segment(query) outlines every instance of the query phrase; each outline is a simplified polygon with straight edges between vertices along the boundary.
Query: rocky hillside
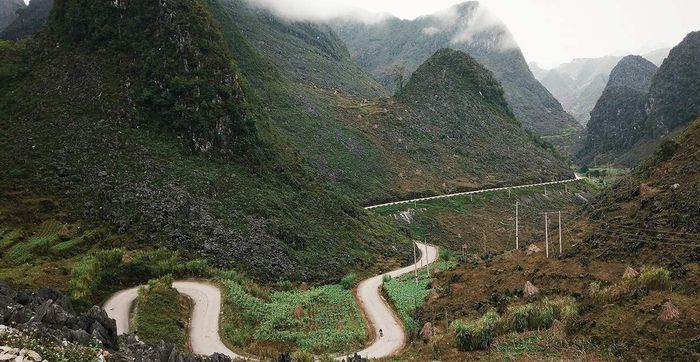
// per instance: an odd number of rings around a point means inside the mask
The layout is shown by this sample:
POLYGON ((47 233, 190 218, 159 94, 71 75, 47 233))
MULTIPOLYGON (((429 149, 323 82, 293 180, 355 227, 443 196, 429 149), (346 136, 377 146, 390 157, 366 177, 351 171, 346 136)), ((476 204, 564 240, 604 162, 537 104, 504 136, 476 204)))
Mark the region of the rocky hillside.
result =
POLYGON ((612 71, 606 87, 591 114, 591 119, 587 125, 586 136, 583 147, 577 154, 577 158, 581 164, 604 164, 613 160, 618 153, 633 146, 640 138, 645 116, 644 111, 644 105, 652 78, 657 70, 657 66, 640 56, 627 56, 622 59, 612 71))
MULTIPOLYGON (((700 126, 698 118, 678 137, 665 143, 630 175, 564 218, 562 254, 550 245, 550 258, 545 257, 545 239, 542 216, 533 206, 551 201, 560 190, 547 197, 541 194, 529 195, 521 204, 521 227, 535 231, 520 239, 522 250, 464 256, 452 269, 437 275, 425 304, 415 317, 420 321, 437 327, 437 335, 424 334, 419 337, 426 343, 412 343, 399 359, 430 360, 518 360, 545 359, 694 361, 700 356, 697 340, 700 317, 696 297, 700 286, 700 126), (568 313, 561 310, 561 302, 569 302, 568 313)), ((488 238, 512 245, 512 235, 502 227, 512 230, 514 219, 509 222, 479 224, 484 241, 488 238)), ((444 200, 438 205, 425 205, 428 214, 452 208, 464 215, 460 202, 444 200)), ((435 227, 466 221, 443 217, 433 220, 435 227)), ((479 201, 486 207, 499 207, 495 195, 492 200, 479 201)), ((556 223, 550 220, 550 242, 556 238, 556 223)), ((463 241, 469 245, 483 246, 479 237, 463 241)), ((427 227, 416 231, 433 233, 433 229, 427 227)), ((462 202, 467 205, 475 203, 467 199, 462 202)), ((480 207, 474 207, 473 213, 480 213, 480 207)))
MULTIPOLYGON (((684 40, 671 50, 668 56, 653 77, 644 101, 628 102, 622 106, 630 109, 628 114, 636 117, 634 124, 639 125, 634 131, 636 137, 623 145, 618 146, 615 151, 603 157, 606 161, 617 165, 634 166, 641 160, 653 153, 656 146, 666 138, 671 137, 681 131, 692 120, 700 114, 700 64, 697 60, 700 55, 700 32, 694 32, 687 35, 684 40)), ((596 123, 615 124, 614 118, 619 116, 615 113, 601 114, 601 121, 596 123)), ((594 151, 580 153, 584 162, 602 156, 594 151)))
POLYGON ((700 30, 687 35, 684 40, 671 50, 652 82, 646 107, 648 116, 645 129, 648 137, 654 138, 684 127, 700 114, 700 61, 700 30))
POLYGON ((440 48, 450 48, 465 51, 491 71, 503 86, 506 98, 516 116, 526 128, 561 146, 570 145, 576 132, 582 128, 564 111, 559 103, 533 76, 520 50, 506 27, 476 2, 465 2, 435 14, 421 17, 411 21, 390 17, 376 23, 367 23, 351 21, 336 21, 332 26, 347 45, 353 57, 359 65, 389 89, 395 89, 396 76, 402 71, 406 77, 440 48))
POLYGON ((0 3, 0 32, 4 29, 9 25, 17 18, 18 14, 18 10, 26 9, 26 5, 23 0, 5 0, 0 3))
POLYGON ((16 40, 29 35, 36 33, 46 22, 53 6, 54 0, 32 0, 26 8, 22 10, 17 18, 3 30, 0 33, 0 39, 11 40, 16 40))
MULTIPOLYGON (((6 171, 0 179, 2 194, 2 252, 4 276, 31 284, 47 277, 64 289, 76 259, 68 249, 78 243, 83 256, 108 248, 144 249, 162 247, 181 251, 182 259, 205 258, 211 266, 241 271, 259 279, 333 281, 351 270, 370 267, 387 258, 408 256, 408 248, 397 231, 363 212, 350 198, 317 180, 290 145, 269 127, 261 97, 240 72, 206 1, 197 0, 115 3, 110 1, 90 2, 74 0, 57 2, 46 28, 26 42, 0 42, 0 125, 0 163, 6 171), (63 273, 50 273, 46 270, 59 267, 63 273), (72 245, 53 246, 72 239, 72 245)), ((117 287, 124 280, 112 280, 101 291, 117 287)))

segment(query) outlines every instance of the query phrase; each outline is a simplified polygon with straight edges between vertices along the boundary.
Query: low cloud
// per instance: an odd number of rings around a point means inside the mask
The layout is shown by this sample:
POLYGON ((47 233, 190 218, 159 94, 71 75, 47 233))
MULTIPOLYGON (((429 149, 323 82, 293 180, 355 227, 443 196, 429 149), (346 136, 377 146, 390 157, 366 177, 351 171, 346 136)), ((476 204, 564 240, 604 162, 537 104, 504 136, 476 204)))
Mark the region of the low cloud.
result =
POLYGON ((386 14, 376 13, 348 5, 341 0, 244 0, 254 7, 263 8, 269 10, 277 16, 284 19, 295 21, 327 22, 336 19, 353 19, 362 21, 368 23, 379 22, 390 15, 386 14))
POLYGON ((517 47, 514 38, 503 22, 492 12, 484 5, 477 3, 471 3, 457 5, 442 11, 435 14, 434 18, 441 22, 446 27, 455 28, 451 43, 455 44, 479 42, 483 46, 490 48, 496 48, 501 50, 505 50, 517 47))
POLYGON ((438 33, 441 32, 441 29, 431 26, 432 27, 427 27, 422 29, 422 33, 428 35, 433 35, 438 33))

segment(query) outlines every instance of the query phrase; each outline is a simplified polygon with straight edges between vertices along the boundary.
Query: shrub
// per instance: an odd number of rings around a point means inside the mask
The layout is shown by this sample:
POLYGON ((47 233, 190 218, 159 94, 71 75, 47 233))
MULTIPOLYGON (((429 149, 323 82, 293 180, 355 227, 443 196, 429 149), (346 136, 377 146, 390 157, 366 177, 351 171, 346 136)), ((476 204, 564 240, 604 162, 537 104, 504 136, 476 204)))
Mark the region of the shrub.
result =
POLYGON ((670 272, 666 269, 661 267, 643 267, 640 272, 639 279, 640 283, 645 286, 650 290, 666 290, 671 288, 670 272))
POLYGON ((440 248, 439 255, 441 260, 445 261, 449 261, 452 257, 452 253, 449 249, 442 247, 444 248, 440 248))
POLYGON ((570 297, 564 297, 551 300, 545 299, 539 302, 509 307, 505 316, 504 331, 513 330, 520 332, 528 330, 536 330, 550 328, 555 320, 557 319, 566 324, 578 315, 578 310, 575 300, 570 297))
POLYGON ((340 282, 341 286, 345 289, 351 289, 354 285, 356 281, 357 277, 354 273, 351 273, 342 278, 340 282))
POLYGON ((390 282, 392 280, 392 276, 388 274, 384 274, 383 277, 383 282, 390 282))
POLYGON ((299 351, 294 352, 292 356, 293 361, 296 362, 314 362, 314 357, 312 353, 301 350, 297 350, 299 351))
POLYGON ((489 347, 495 334, 494 332, 496 325, 500 322, 500 317, 495 311, 488 312, 477 321, 473 322, 465 322, 461 320, 457 320, 452 323, 452 327, 455 331, 456 341, 459 349, 463 351, 470 351, 484 349, 489 347))

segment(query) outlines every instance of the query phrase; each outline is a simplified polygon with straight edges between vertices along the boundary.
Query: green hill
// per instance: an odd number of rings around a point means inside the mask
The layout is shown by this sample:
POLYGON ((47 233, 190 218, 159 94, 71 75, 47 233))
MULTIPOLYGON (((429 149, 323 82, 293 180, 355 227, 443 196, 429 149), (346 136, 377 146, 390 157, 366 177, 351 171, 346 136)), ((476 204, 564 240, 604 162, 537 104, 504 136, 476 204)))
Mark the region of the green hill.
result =
MULTIPOLYGON (((364 213, 352 200, 314 178, 293 148, 271 128, 259 92, 247 83, 245 72, 240 71, 207 2, 198 0, 178 0, 117 3, 109 1, 57 0, 46 28, 31 39, 18 42, 0 42, 0 163, 4 171, 0 183, 2 191, 2 258, 12 268, 3 268, 3 277, 14 276, 29 284, 50 281, 63 288, 67 274, 46 272, 60 266, 64 270, 92 251, 117 247, 136 249, 163 247, 181 251, 183 259, 205 258, 212 266, 236 269, 263 280, 286 280, 333 281, 349 271, 374 267, 383 259, 407 257, 410 248, 395 229, 364 213), (63 240, 52 227, 44 240, 31 238, 38 225, 49 219, 68 226, 60 234, 76 238, 80 255, 66 250, 72 245, 53 245, 63 240)), ((119 281, 113 281, 106 289, 118 287, 119 281)))

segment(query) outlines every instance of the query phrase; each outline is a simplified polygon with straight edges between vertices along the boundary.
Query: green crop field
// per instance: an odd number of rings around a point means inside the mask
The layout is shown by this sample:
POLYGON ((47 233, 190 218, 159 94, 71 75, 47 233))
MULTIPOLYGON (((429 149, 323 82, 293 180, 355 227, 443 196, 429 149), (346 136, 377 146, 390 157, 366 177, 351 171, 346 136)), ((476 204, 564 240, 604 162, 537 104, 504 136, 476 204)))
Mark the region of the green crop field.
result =
POLYGON ((248 281, 227 279, 223 282, 224 302, 223 335, 226 342, 237 349, 260 356, 276 357, 273 346, 280 350, 302 350, 318 354, 349 351, 362 346, 368 336, 362 319, 351 290, 346 290, 340 285, 327 285, 303 290, 275 291, 269 292, 248 281))

